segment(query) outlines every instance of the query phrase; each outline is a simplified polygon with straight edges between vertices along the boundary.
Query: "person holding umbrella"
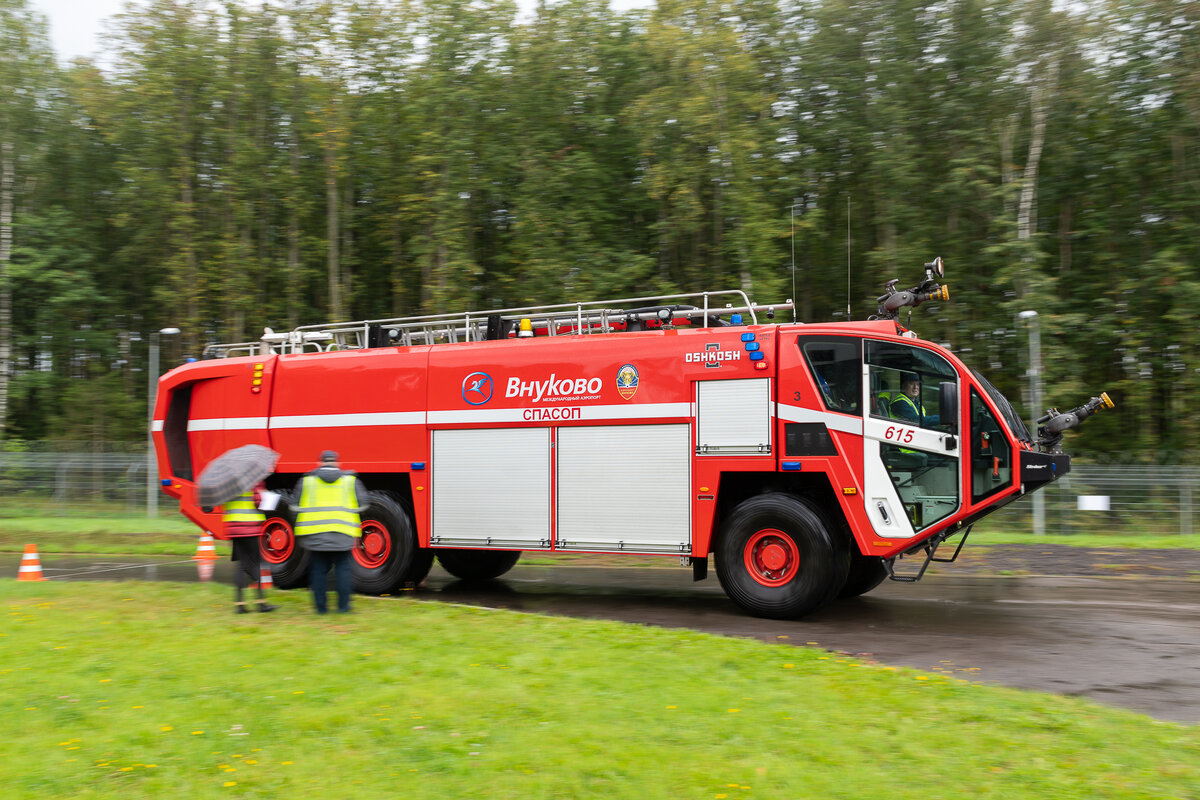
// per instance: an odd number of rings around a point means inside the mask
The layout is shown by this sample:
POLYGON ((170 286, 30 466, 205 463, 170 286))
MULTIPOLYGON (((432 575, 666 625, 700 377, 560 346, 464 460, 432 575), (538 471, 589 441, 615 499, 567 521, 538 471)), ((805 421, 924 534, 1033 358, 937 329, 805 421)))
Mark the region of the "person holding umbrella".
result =
POLYGON ((276 451, 257 445, 247 445, 226 452, 210 463, 198 480, 198 500, 206 511, 217 505, 223 506, 222 531, 215 538, 230 540, 233 548, 232 560, 238 562, 239 568, 235 577, 235 614, 249 613, 243 592, 251 582, 258 583, 258 612, 276 611, 277 606, 267 603, 260 579, 260 546, 266 515, 259 508, 266 488, 263 479, 273 471, 278 458, 276 451))
POLYGON ((260 482, 251 491, 245 492, 224 503, 223 528, 224 537, 232 542, 232 560, 238 563, 239 568, 235 576, 235 613, 242 614, 249 612, 243 597, 244 590, 252 583, 257 583, 258 611, 264 613, 276 610, 277 606, 267 603, 261 581, 260 547, 266 516, 259 508, 266 486, 260 482))
POLYGON ((353 472, 340 470, 336 451, 322 451, 320 466, 302 477, 294 492, 299 498, 294 528, 297 544, 311 553, 310 581, 316 614, 327 613, 327 574, 331 565, 334 569, 339 612, 350 613, 350 597, 352 585, 350 570, 351 552, 361 537, 360 514, 370 504, 366 490, 353 472))

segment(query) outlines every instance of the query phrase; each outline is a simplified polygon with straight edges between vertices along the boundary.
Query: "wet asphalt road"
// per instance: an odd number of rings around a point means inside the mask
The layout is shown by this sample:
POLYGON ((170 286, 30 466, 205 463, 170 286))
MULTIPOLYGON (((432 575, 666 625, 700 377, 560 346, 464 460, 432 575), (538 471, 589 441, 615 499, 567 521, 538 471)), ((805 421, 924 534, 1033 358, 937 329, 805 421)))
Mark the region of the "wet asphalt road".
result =
MULTIPOLYGON (((800 621, 763 620, 744 615, 724 596, 714 576, 695 584, 687 568, 532 567, 519 565, 502 578, 482 586, 467 586, 436 567, 417 593, 417 598, 584 618, 609 619, 752 638, 783 644, 813 645, 871 660, 1010 686, 1087 697, 1106 704, 1132 709, 1166 720, 1200 724, 1200 582, 1185 580, 954 576, 952 572, 929 574, 920 584, 885 583, 866 596, 836 603, 800 621)), ((197 580, 196 564, 169 560, 43 556, 43 570, 50 579, 197 580)), ((230 562, 219 561, 215 580, 230 581, 230 562)), ((16 559, 2 559, 4 574, 16 574, 16 559)))

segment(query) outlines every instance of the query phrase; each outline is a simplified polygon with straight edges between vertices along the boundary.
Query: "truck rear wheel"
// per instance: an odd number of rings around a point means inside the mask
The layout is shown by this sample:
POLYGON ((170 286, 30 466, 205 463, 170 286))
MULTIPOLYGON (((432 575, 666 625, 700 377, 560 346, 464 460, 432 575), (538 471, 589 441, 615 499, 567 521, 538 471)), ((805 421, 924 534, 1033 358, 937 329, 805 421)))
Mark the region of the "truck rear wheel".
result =
POLYGON ((381 594, 395 591, 408 583, 417 583, 425 577, 432 563, 432 552, 419 548, 410 516, 401 504, 388 494, 373 491, 368 493, 370 500, 368 507, 361 515, 361 535, 352 551, 351 570, 355 591, 364 594, 381 594))
POLYGON ((304 588, 309 584, 310 564, 310 556, 308 552, 297 546, 293 528, 295 519, 291 504, 285 495, 281 500, 278 508, 269 516, 264 525, 264 534, 260 539, 260 552, 263 563, 271 569, 273 586, 280 589, 304 588))
POLYGON ((886 571, 882 559, 878 557, 865 556, 858 552, 856 548, 852 548, 849 570, 845 583, 838 594, 838 598, 847 598, 859 596, 868 592, 877 587, 886 578, 886 571))
POLYGON ((815 611, 833 598, 844 585, 849 565, 849 547, 845 537, 837 535, 818 510, 806 500, 782 493, 767 493, 747 500, 738 505, 721 525, 715 559, 718 578, 727 595, 744 610, 756 616, 778 619, 793 619, 815 611))
POLYGON ((521 551, 456 549, 437 549, 436 553, 438 561, 447 572, 463 581, 482 581, 497 578, 511 569, 520 558, 521 551))

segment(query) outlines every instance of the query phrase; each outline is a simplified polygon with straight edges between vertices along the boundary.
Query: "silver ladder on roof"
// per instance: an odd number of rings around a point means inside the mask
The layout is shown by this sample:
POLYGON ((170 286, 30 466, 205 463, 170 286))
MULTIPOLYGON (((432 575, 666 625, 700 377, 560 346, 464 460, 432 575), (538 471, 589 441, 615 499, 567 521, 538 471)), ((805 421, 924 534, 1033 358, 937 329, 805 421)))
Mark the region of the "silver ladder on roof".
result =
POLYGON ((740 314, 749 317, 750 324, 757 324, 757 312, 764 312, 771 318, 777 310, 793 309, 793 301, 774 305, 753 304, 744 292, 736 290, 628 298, 613 300, 358 321, 300 326, 289 332, 275 332, 268 327, 259 341, 207 345, 202 358, 209 358, 365 349, 371 346, 405 346, 486 341, 490 325, 503 339, 517 329, 521 320, 529 319, 535 331, 550 336, 608 333, 652 320, 668 326, 679 320, 699 321, 702 327, 729 322, 717 320, 720 315, 740 314))

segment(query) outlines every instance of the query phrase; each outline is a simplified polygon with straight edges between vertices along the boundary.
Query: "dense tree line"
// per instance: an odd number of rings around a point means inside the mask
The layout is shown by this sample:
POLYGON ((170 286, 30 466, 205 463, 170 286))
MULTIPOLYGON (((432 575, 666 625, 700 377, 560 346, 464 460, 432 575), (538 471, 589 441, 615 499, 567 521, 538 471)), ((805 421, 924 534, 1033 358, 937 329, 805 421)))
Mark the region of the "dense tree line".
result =
POLYGON ((277 2, 150 0, 117 18, 102 61, 55 65, 42 21, 23 0, 0 0, 0 424, 7 438, 136 438, 143 435, 148 332, 171 324, 184 332, 163 345, 168 362, 197 353, 206 341, 255 339, 261 327, 738 286, 765 303, 795 295, 801 321, 868 316, 886 279, 915 280, 924 261, 941 254, 949 266, 953 300, 915 313, 914 328, 951 346, 1013 397, 1022 397, 1027 348, 1019 311, 1039 311, 1049 403, 1069 406, 1107 388, 1119 409, 1096 420, 1078 443, 1096 453, 1188 459, 1200 441, 1200 418, 1185 403, 1200 394, 1196 309, 1200 300, 1200 4, 1191 0, 1095 0, 1084 2, 949 0, 661 0, 655 9, 617 14, 602 0, 562 0, 520 20, 512 0, 281 0, 277 2))

